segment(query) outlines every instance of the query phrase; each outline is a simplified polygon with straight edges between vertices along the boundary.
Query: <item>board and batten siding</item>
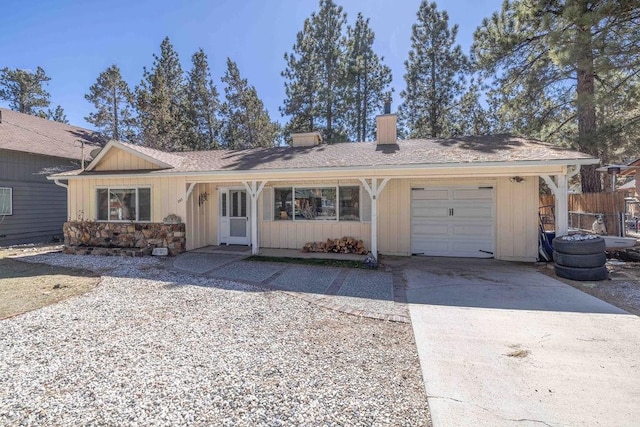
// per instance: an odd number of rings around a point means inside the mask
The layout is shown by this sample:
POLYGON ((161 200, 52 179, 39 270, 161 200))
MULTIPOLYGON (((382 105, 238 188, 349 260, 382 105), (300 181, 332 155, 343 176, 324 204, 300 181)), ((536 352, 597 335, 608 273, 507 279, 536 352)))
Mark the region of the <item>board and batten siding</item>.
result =
POLYGON ((522 183, 510 182, 508 177, 499 178, 497 182, 496 194, 497 216, 496 221, 497 225, 496 232, 496 258, 502 260, 532 262, 536 261, 538 256, 538 243, 539 219, 538 215, 539 203, 539 176, 527 176, 522 183))
MULTIPOLYGON (((516 261, 534 261, 537 257, 537 242, 538 176, 528 176, 523 183, 511 182, 508 177, 473 179, 391 179, 380 196, 378 207, 378 246, 381 254, 410 256, 411 230, 411 187, 483 185, 493 185, 495 189, 496 215, 495 258, 516 261)), ((197 183, 188 201, 186 197, 187 184, 184 177, 154 177, 114 178, 69 180, 69 210, 71 219, 96 219, 96 189, 100 187, 152 187, 152 222, 161 222, 168 214, 178 214, 187 225, 186 238, 188 250, 218 243, 218 223, 219 217, 218 188, 236 186, 242 188, 240 183, 197 183), (199 195, 208 193, 207 200, 200 204, 199 195)), ((371 225, 369 221, 281 221, 265 218, 264 199, 273 188, 292 186, 304 187, 346 185, 359 185, 358 181, 352 180, 293 182, 270 183, 258 199, 258 238, 260 247, 299 249, 307 242, 349 236, 363 240, 368 249, 371 244, 371 225)), ((361 189, 361 199, 369 195, 361 189)))
MULTIPOLYGON (((259 197, 258 206, 258 239, 260 247, 283 249, 301 249, 306 242, 319 242, 347 236, 363 240, 365 247, 370 249, 371 239, 371 227, 369 221, 347 221, 279 220, 265 219, 264 205, 266 196, 272 204, 273 200, 270 195, 274 188, 293 187, 322 187, 345 186, 360 186, 360 182, 356 180, 341 180, 337 181, 322 181, 278 182, 270 183, 259 197)), ((361 205, 363 197, 369 197, 365 190, 360 189, 361 205)), ((363 207, 370 205, 366 202, 363 207)))
POLYGON ((186 221, 186 186, 184 177, 138 178, 113 178, 78 179, 69 181, 69 211, 71 220, 78 220, 82 219, 93 220, 97 219, 96 194, 96 189, 108 187, 114 188, 151 187, 151 222, 160 222, 170 214, 175 214, 181 217, 182 221, 186 221))
POLYGON ((111 148, 94 168, 95 171, 111 171, 134 170, 152 170, 161 169, 158 165, 120 149, 111 148))
POLYGON ((186 249, 190 250, 211 245, 216 245, 218 241, 218 218, 219 206, 216 185, 209 183, 200 183, 195 185, 187 204, 186 239, 186 249), (206 194, 205 199, 200 204, 200 196, 206 194))
POLYGON ((79 161, 7 150, 0 150, 0 187, 12 188, 13 215, 0 216, 0 245, 7 245, 40 242, 48 242, 55 238, 61 238, 63 224, 67 219, 67 197, 66 190, 47 180, 46 175, 62 169, 72 169, 80 166, 79 161))
POLYGON ((514 261, 536 261, 538 251, 537 222, 539 177, 530 176, 520 183, 511 182, 507 176, 493 179, 463 180, 451 180, 433 179, 427 180, 391 179, 380 196, 378 207, 378 245, 380 254, 410 256, 411 228, 411 188, 435 186, 440 187, 474 185, 494 185, 496 193, 496 215, 495 258, 514 261))
POLYGON ((381 193, 378 202, 378 248, 380 253, 390 255, 399 255, 403 256, 410 255, 411 211, 411 188, 410 181, 405 179, 391 179, 381 193))

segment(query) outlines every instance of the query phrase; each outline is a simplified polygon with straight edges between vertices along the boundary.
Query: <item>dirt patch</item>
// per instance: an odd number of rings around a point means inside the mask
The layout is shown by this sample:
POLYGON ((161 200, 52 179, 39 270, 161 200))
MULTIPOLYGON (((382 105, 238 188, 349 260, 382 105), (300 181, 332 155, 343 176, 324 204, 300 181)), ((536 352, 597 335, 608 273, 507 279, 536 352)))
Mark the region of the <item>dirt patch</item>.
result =
POLYGON ((531 352, 529 351, 531 350, 524 349, 518 344, 514 345, 508 346, 513 350, 509 352, 505 354, 505 355, 509 357, 520 358, 525 358, 529 356, 531 352))
POLYGON ((617 262, 613 261, 606 264, 610 273, 608 280, 583 282, 569 280, 555 276, 552 262, 540 268, 540 271, 586 293, 636 315, 640 315, 640 263, 630 262, 617 262))
POLYGON ((14 256, 27 255, 55 250, 55 247, 32 247, 0 248, 0 319, 11 317, 61 301, 70 297, 82 294, 94 288, 99 282, 99 276, 89 271, 38 264, 28 263, 10 257, 14 256))

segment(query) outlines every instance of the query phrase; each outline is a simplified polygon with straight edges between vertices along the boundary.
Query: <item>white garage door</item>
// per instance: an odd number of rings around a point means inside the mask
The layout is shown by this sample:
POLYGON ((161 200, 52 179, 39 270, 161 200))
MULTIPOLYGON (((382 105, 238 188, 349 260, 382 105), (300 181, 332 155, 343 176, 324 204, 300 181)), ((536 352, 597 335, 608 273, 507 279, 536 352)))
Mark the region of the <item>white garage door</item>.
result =
POLYGON ((493 187, 474 186, 476 187, 420 188, 412 188, 411 225, 411 253, 421 255, 462 257, 493 258, 495 229, 494 222, 494 191, 493 187))

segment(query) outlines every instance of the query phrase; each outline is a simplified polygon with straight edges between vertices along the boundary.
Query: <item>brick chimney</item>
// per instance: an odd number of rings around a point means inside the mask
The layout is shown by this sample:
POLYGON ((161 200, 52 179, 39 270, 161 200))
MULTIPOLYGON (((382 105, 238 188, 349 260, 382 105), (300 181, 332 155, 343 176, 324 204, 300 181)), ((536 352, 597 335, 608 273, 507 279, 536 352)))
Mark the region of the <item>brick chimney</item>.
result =
POLYGON ((306 133, 295 133, 291 134, 292 140, 292 147, 310 147, 318 145, 322 143, 323 141, 322 135, 318 132, 310 132, 306 133))
POLYGON ((384 114, 376 116, 377 132, 377 138, 376 140, 377 144, 397 144, 397 114, 390 114, 391 106, 391 98, 387 97, 384 106, 384 114))

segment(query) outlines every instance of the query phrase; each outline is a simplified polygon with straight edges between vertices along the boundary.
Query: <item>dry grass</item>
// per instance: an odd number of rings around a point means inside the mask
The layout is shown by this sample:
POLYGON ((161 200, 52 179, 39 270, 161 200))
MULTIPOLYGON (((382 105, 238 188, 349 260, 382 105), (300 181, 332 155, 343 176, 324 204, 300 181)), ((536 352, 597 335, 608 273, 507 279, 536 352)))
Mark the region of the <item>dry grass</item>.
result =
POLYGON ((22 250, 10 248, 6 249, 0 247, 0 319, 11 317, 61 301, 70 297, 82 294, 91 290, 99 283, 99 277, 88 271, 50 266, 42 264, 36 264, 23 262, 9 257, 16 255, 20 255, 22 250))
POLYGON ((553 269, 553 265, 549 264, 542 266, 537 270, 543 273, 550 276, 583 292, 609 303, 630 313, 640 316, 640 263, 636 262, 627 262, 620 265, 612 265, 608 264, 609 274, 609 280, 580 282, 562 278, 555 275, 553 269))

